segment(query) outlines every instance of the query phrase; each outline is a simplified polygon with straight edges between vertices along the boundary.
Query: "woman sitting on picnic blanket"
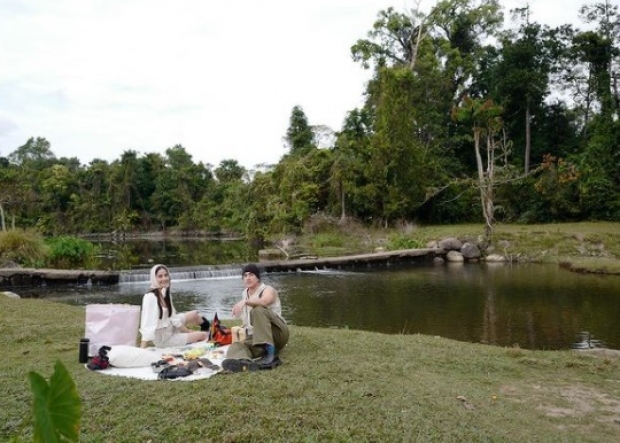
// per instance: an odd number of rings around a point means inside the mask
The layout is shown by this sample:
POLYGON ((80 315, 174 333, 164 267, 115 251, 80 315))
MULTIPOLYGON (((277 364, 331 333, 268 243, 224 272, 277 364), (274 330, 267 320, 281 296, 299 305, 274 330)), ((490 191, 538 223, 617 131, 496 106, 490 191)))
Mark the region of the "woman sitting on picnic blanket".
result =
POLYGON ((170 290, 170 273, 166 266, 159 264, 152 267, 150 273, 150 291, 143 296, 140 325, 141 342, 140 347, 145 349, 150 341, 158 348, 178 347, 191 343, 207 340, 210 323, 196 311, 191 311, 184 313, 177 313, 172 302, 170 290), (199 325, 202 331, 191 331, 185 325, 199 325))
POLYGON ((227 351, 226 358, 222 363, 222 367, 225 371, 232 372, 252 371, 259 369, 272 369, 282 363, 276 354, 287 344, 289 337, 289 331, 286 321, 282 318, 280 301, 277 291, 272 287, 261 282, 259 268, 254 264, 248 264, 242 270, 242 276, 245 286, 241 300, 233 306, 232 314, 236 317, 242 316, 247 338, 243 341, 232 343, 227 351), (253 360, 262 357, 259 361, 253 360))

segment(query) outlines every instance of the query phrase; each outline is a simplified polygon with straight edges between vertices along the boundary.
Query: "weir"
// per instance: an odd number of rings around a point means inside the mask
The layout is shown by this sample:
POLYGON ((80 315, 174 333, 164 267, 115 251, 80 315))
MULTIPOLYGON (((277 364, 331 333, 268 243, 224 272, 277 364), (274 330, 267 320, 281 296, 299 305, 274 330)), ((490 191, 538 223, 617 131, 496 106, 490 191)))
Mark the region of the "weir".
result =
MULTIPOLYGON (((425 249, 413 249, 390 251, 385 251, 373 253, 337 257, 307 258, 291 260, 256 262, 260 269, 266 273, 284 272, 319 271, 350 269, 427 262, 432 262, 436 257, 445 255, 445 250, 436 248, 429 248, 425 249)), ((203 266, 169 268, 172 280, 183 280, 240 277, 240 273, 243 263, 233 265, 225 265, 203 266)), ((125 271, 120 274, 119 283, 143 283, 149 281, 150 268, 133 271, 125 271)))
MULTIPOLYGON (((225 278, 240 277, 240 273, 241 265, 215 265, 213 266, 203 266, 181 267, 176 268, 169 267, 170 276, 172 280, 191 280, 206 279, 225 278)), ((149 282, 150 278, 150 268, 131 271, 122 271, 119 276, 119 284, 128 284, 149 282)))

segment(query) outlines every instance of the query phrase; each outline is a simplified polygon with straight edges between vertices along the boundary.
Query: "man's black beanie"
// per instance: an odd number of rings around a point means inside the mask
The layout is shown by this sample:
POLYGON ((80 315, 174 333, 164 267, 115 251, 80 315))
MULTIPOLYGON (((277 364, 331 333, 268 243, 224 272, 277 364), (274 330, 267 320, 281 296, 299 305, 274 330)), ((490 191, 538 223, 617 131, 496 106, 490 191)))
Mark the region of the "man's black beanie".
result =
POLYGON ((253 273, 260 281, 260 271, 258 267, 254 264, 248 264, 242 268, 242 276, 247 272, 253 273))

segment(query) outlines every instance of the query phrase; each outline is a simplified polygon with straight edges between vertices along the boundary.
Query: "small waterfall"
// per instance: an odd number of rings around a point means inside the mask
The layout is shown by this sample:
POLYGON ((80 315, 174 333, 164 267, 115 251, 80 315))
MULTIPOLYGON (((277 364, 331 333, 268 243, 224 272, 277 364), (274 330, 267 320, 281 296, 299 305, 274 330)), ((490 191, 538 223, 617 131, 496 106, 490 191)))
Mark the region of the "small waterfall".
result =
POLYGON ((571 344, 571 348, 578 350, 583 350, 599 348, 605 348, 607 347, 603 341, 597 339, 593 339, 592 334, 587 331, 583 331, 578 334, 578 341, 571 344))
MULTIPOLYGON (((241 265, 220 265, 218 266, 205 266, 187 267, 169 268, 171 276, 171 280, 175 281, 184 280, 192 280, 241 277, 241 265)), ((148 282, 150 278, 150 269, 138 269, 140 270, 122 271, 119 276, 119 284, 127 284, 148 282)))

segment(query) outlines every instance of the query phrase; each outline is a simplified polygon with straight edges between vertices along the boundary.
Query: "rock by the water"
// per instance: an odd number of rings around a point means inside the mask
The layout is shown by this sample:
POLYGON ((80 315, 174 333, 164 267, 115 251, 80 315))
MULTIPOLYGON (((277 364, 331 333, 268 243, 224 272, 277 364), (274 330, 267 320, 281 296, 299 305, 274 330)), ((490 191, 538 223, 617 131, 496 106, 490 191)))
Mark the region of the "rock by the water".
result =
POLYGON ((477 245, 471 242, 468 242, 464 243, 460 250, 465 259, 476 259, 480 258, 481 254, 480 250, 477 245))
POLYGON ((456 238, 448 238, 441 240, 439 243, 439 247, 445 250, 452 250, 459 251, 461 248, 463 244, 461 241, 456 238))
POLYGON ((464 258, 462 254, 458 251, 452 250, 447 253, 446 258, 448 262, 453 262, 451 263, 460 262, 464 262, 464 258))
POLYGON ((502 255, 496 254, 491 254, 487 256, 486 255, 485 261, 491 263, 501 263, 506 261, 506 257, 502 255))

